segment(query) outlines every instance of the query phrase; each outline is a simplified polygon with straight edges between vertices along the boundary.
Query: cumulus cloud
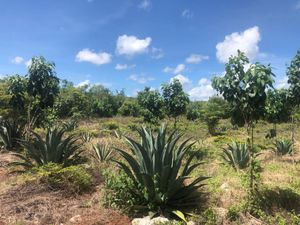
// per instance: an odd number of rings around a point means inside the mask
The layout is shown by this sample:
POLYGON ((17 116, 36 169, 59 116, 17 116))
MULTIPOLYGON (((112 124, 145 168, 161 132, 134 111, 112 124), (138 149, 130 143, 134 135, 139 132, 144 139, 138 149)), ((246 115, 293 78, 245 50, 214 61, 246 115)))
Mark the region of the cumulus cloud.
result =
POLYGON ((162 49, 160 48, 155 48, 154 46, 151 50, 151 57, 155 59, 159 59, 164 57, 164 53, 162 49))
POLYGON ((101 65, 110 63, 112 60, 112 55, 108 53, 104 52, 98 52, 100 53, 93 52, 93 51, 86 48, 78 52, 76 56, 76 61, 79 62, 87 62, 92 63, 97 65, 101 65))
POLYGON ((169 67, 168 66, 163 69, 163 72, 168 73, 178 74, 182 73, 185 69, 185 65, 183 64, 178 64, 175 68, 169 67))
POLYGON ((210 97, 216 94, 215 90, 212 88, 211 81, 206 78, 201 78, 198 83, 198 86, 195 87, 191 89, 188 93, 190 96, 191 100, 202 101, 207 101, 209 98, 210 97))
POLYGON ((126 64, 117 64, 115 67, 116 70, 125 70, 134 68, 137 66, 134 64, 130 65, 126 64))
POLYGON ((240 51, 245 52, 246 56, 251 60, 252 60, 258 55, 259 51, 259 49, 258 44, 261 39, 259 30, 260 29, 256 26, 253 27, 248 29, 240 33, 236 32, 226 36, 223 42, 219 42, 216 46, 217 51, 216 55, 218 59, 221 63, 225 63, 227 62, 229 57, 237 54, 237 50, 242 50, 240 51))
POLYGON ((187 77, 181 74, 179 74, 175 76, 170 79, 170 81, 173 81, 175 79, 179 80, 179 82, 183 85, 190 84, 192 81, 187 77))
POLYGON ((186 59, 186 63, 192 64, 196 64, 202 62, 204 60, 208 60, 209 58, 209 56, 206 56, 198 54, 190 54, 186 59))
POLYGON ((144 39, 139 39, 135 36, 131 36, 123 35, 118 37, 116 49, 117 54, 131 56, 148 52, 149 49, 148 49, 151 43, 152 39, 149 37, 148 37, 144 39))
POLYGON ((276 81, 275 85, 276 89, 288 88, 289 86, 288 82, 288 78, 289 77, 285 76, 284 77, 276 81))
POLYGON ((194 16, 193 12, 189 9, 185 9, 182 13, 182 17, 189 19, 190 19, 194 16))
POLYGON ((152 81, 155 79, 152 77, 147 76, 144 74, 139 74, 141 75, 135 74, 133 74, 129 76, 128 79, 136 82, 142 84, 144 84, 150 81, 152 81))
POLYGON ((149 10, 151 7, 151 1, 149 0, 142 0, 138 6, 139 8, 145 10, 149 10))
POLYGON ((83 81, 77 84, 75 87, 79 87, 90 86, 91 82, 90 84, 90 80, 86 80, 84 81, 83 81))
POLYGON ((14 64, 20 64, 24 62, 24 58, 20 57, 21 56, 17 56, 10 61, 14 64))

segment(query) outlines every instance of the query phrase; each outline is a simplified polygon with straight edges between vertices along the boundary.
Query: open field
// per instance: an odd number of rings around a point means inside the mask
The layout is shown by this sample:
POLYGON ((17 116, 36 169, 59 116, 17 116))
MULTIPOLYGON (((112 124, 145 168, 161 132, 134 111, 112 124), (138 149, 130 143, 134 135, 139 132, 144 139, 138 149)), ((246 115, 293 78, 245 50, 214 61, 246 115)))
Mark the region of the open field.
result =
MULTIPOLYGON (((191 137, 197 141, 192 150, 196 155, 195 161, 201 161, 205 162, 193 172, 192 177, 202 175, 211 177, 206 181, 207 185, 203 189, 205 193, 205 200, 199 202, 200 210, 194 212, 194 216, 190 218, 198 224, 269 224, 273 223, 284 224, 299 224, 300 218, 295 216, 300 213, 300 148, 299 141, 300 129, 296 130, 295 154, 291 156, 278 156, 271 150, 274 140, 266 139, 265 136, 272 125, 262 121, 257 124, 254 135, 255 143, 260 149, 259 159, 262 167, 261 178, 261 192, 264 199, 268 204, 264 206, 261 217, 257 218, 243 212, 242 208, 246 200, 247 188, 245 181, 245 171, 236 171, 224 163, 220 156, 222 148, 233 140, 240 141, 246 141, 247 133, 244 128, 234 129, 227 120, 222 120, 218 127, 219 135, 213 136, 208 135, 206 125, 200 122, 192 122, 181 118, 177 126, 180 131, 185 133, 185 137, 191 137)), ((123 139, 117 138, 114 131, 116 130, 120 133, 138 139, 134 128, 142 125, 142 120, 138 118, 124 117, 115 117, 108 119, 97 119, 80 121, 79 126, 71 133, 91 132, 95 137, 81 147, 88 158, 84 165, 92 176, 92 189, 81 194, 70 194, 67 189, 53 190, 45 184, 36 179, 34 174, 10 174, 12 168, 6 164, 14 160, 14 156, 4 151, 0 153, 0 224, 20 225, 25 224, 107 224, 130 224, 131 219, 136 215, 127 211, 123 208, 107 202, 105 178, 102 173, 107 170, 119 173, 116 164, 112 162, 100 164, 91 158, 91 144, 105 143, 111 146, 128 150, 128 146, 123 139)), ((278 124, 278 138, 290 137, 290 123, 278 124)), ((38 133, 45 132, 39 128, 38 133)))

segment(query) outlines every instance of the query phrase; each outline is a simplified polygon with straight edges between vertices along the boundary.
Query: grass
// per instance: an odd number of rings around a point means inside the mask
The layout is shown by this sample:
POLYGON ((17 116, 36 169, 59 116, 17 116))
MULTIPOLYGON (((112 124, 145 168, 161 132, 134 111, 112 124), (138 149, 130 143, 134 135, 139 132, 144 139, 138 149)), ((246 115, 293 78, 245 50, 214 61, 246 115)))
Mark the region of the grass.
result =
MULTIPOLYGON (((235 212, 245 200, 246 193, 246 189, 243 183, 244 171, 237 171, 224 164, 220 156, 222 148, 232 141, 240 141, 245 142, 247 138, 247 133, 245 128, 234 129, 228 120, 221 120, 218 126, 220 129, 220 135, 212 136, 208 134, 206 125, 199 121, 194 122, 188 121, 184 118, 180 118, 177 126, 180 131, 185 133, 185 137, 190 137, 197 141, 192 151, 196 156, 195 161, 202 161, 206 162, 193 172, 192 176, 196 177, 200 174, 212 177, 207 182, 206 190, 208 198, 205 208, 223 208, 235 217, 240 212, 235 212)), ((292 156, 277 157, 271 150, 275 140, 266 139, 265 136, 269 130, 273 125, 260 120, 256 125, 254 136, 255 144, 259 147, 261 154, 259 157, 263 170, 261 174, 263 186, 268 190, 290 190, 292 194, 300 195, 300 142, 300 129, 297 127, 296 134, 295 154, 292 156)), ((74 131, 70 131, 78 133, 87 132, 92 133, 95 138, 89 143, 85 144, 87 155, 92 152, 92 144, 101 143, 123 149, 129 149, 124 140, 117 138, 114 133, 115 130, 122 134, 136 139, 137 135, 134 128, 143 124, 142 118, 120 117, 113 117, 115 118, 83 120, 79 122, 79 127, 74 131)), ((274 221, 277 217, 281 220, 290 221, 287 215, 293 212, 280 207, 265 213, 265 220, 274 221)), ((277 124, 277 138, 290 138, 291 134, 289 123, 277 124)), ((0 193, 10 185, 17 185, 16 177, 4 183, 0 181, 0 193)), ((203 217, 214 217, 210 211, 206 211, 203 217)), ((111 163, 105 166, 111 169, 115 170, 115 165, 111 163)), ((172 127, 172 121, 164 120, 172 127)), ((299 212, 290 215, 295 216, 299 212)), ((269 194, 274 192, 270 191, 269 194)))

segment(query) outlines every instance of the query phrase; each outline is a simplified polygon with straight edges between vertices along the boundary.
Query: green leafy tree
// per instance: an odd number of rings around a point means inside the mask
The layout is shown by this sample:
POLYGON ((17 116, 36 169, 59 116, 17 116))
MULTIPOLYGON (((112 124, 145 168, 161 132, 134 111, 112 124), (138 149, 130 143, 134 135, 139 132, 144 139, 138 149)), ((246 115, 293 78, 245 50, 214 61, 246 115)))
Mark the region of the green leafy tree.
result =
POLYGON ((225 67, 226 72, 224 77, 215 77, 212 84, 215 89, 222 95, 224 99, 230 103, 234 112, 239 112, 239 113, 243 119, 242 122, 247 125, 248 137, 248 141, 250 148, 250 168, 249 183, 251 196, 253 196, 257 184, 255 181, 256 176, 255 173, 255 167, 256 163, 254 157, 253 130, 257 119, 263 115, 267 96, 266 92, 268 88, 272 88, 273 80, 273 74, 270 66, 267 66, 257 63, 250 65, 249 70, 244 67, 249 64, 249 60, 244 53, 238 51, 238 55, 230 57, 228 62, 225 67))
POLYGON ((295 116, 298 117, 297 112, 299 108, 300 100, 300 50, 298 50, 296 55, 291 62, 287 69, 287 73, 289 88, 289 102, 292 102, 291 107, 293 108, 292 123, 292 140, 294 144, 295 128, 295 116))
POLYGON ((203 108, 201 112, 201 116, 203 121, 207 124, 209 134, 214 135, 216 134, 216 128, 220 120, 220 119, 224 119, 229 117, 230 113, 230 108, 228 103, 223 99, 215 96, 216 97, 211 97, 206 103, 203 108))
POLYGON ((132 99, 133 100, 126 100, 118 110, 118 113, 123 116, 129 116, 138 117, 140 115, 140 111, 141 111, 140 107, 136 100, 132 99))
POLYGON ((288 91, 285 89, 275 90, 277 89, 271 89, 267 91, 267 96, 265 108, 265 117, 267 121, 274 124, 274 127, 275 137, 277 132, 276 128, 276 124, 281 122, 285 122, 288 120, 289 116, 289 111, 287 106, 288 98, 288 91))
POLYGON ((189 98, 187 94, 184 91, 182 85, 178 79, 174 79, 171 83, 162 85, 162 95, 164 102, 166 113, 168 116, 174 118, 174 127, 176 127, 177 119, 178 117, 186 112, 187 106, 189 102, 189 98))
POLYGON ((139 104, 142 108, 142 112, 141 112, 143 116, 145 121, 151 123, 156 123, 161 119, 164 117, 163 112, 163 106, 164 106, 162 97, 160 93, 156 90, 152 90, 151 91, 149 87, 146 87, 143 91, 139 92, 138 91, 137 99, 139 104))

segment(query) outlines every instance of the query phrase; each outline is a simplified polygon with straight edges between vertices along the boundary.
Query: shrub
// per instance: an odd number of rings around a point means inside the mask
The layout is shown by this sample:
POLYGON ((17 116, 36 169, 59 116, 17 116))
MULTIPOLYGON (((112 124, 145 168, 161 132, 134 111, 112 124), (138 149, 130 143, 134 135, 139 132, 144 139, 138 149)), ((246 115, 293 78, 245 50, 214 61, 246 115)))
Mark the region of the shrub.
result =
POLYGON ((87 173, 86 169, 79 165, 62 168, 64 167, 60 164, 52 163, 47 164, 33 169, 33 172, 36 173, 40 181, 47 184, 52 189, 59 189, 66 190, 72 193, 81 193, 90 189, 92 184, 92 179, 91 174, 87 173))
POLYGON ((24 167, 26 169, 31 168, 37 166, 42 166, 47 164, 51 162, 61 164, 65 167, 71 165, 80 163, 82 159, 80 155, 82 151, 80 151, 80 145, 76 143, 78 139, 75 135, 70 135, 63 139, 65 132, 65 128, 56 128, 52 129, 48 129, 45 140, 43 140, 41 136, 34 132, 32 132, 33 136, 33 140, 25 141, 24 139, 20 144, 25 148, 25 152, 23 154, 15 153, 15 157, 16 156, 22 160, 11 163, 11 165, 24 167))
POLYGON ((118 109, 118 113, 123 116, 131 116, 136 117, 140 116, 140 112, 141 108, 140 107, 136 101, 125 101, 122 106, 118 109))
POLYGON ((276 140, 274 145, 276 146, 273 147, 273 151, 277 154, 283 156, 281 155, 292 154, 293 152, 293 144, 291 140, 285 139, 281 139, 283 140, 276 140))
POLYGON ((103 202, 104 206, 108 207, 119 208, 126 210, 130 209, 136 205, 137 205, 141 204, 142 200, 139 196, 135 194, 135 192, 131 191, 138 188, 139 187, 136 187, 133 181, 125 172, 121 171, 117 171, 117 172, 109 170, 104 170, 103 175, 105 179, 104 185, 105 189, 104 188, 105 192, 103 196, 103 202))
POLYGON ((117 162, 123 170, 133 181, 134 187, 131 191, 142 200, 141 204, 151 210, 163 213, 163 214, 173 212, 183 208, 185 210, 189 207, 194 207, 199 204, 200 196, 198 189, 205 185, 201 182, 208 178, 206 177, 198 177, 193 181, 186 185, 186 181, 190 176, 191 172, 202 163, 191 165, 193 156, 189 157, 182 169, 182 163, 183 159, 194 143, 187 144, 190 139, 184 141, 179 145, 178 143, 182 135, 178 135, 174 130, 168 137, 166 128, 163 124, 155 136, 152 130, 144 127, 137 130, 141 139, 141 144, 128 137, 125 137, 129 144, 133 155, 128 154, 125 150, 116 149, 127 163, 127 164, 120 161, 117 162))
POLYGON ((1 143, 6 150, 12 150, 17 147, 19 146, 18 140, 22 138, 24 134, 24 126, 21 125, 15 121, 9 120, 5 120, 0 122, 0 141, 3 143, 1 143))
POLYGON ((247 144, 245 143, 232 142, 232 144, 228 144, 228 146, 227 148, 223 148, 223 153, 221 156, 225 161, 227 163, 231 166, 237 170, 239 169, 243 169, 247 167, 248 167, 250 160, 250 154, 249 149, 247 144))
POLYGON ((96 160, 101 163, 103 162, 110 161, 112 159, 113 155, 113 150, 107 145, 101 144, 97 143, 99 144, 93 145, 94 155, 93 155, 96 160))

